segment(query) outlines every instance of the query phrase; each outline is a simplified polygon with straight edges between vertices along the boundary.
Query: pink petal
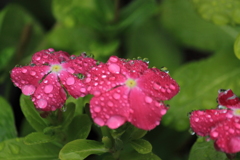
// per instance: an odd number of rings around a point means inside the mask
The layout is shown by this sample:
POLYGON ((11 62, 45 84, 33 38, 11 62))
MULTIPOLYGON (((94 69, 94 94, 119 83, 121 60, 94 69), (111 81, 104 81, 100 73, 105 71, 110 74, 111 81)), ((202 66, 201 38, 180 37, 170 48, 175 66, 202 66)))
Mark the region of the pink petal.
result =
POLYGON ((233 90, 228 89, 228 90, 221 92, 219 92, 218 98, 217 100, 219 104, 220 105, 225 106, 229 108, 240 108, 240 99, 231 91, 233 90))
POLYGON ((112 89, 117 86, 124 85, 125 80, 126 82, 126 77, 123 75, 110 72, 107 64, 101 64, 97 66, 92 68, 87 75, 87 76, 84 80, 84 81, 87 86, 89 86, 88 89, 89 93, 94 95, 98 95, 101 93, 103 93, 112 89))
POLYGON ((61 81, 61 82, 68 92, 69 94, 75 98, 87 96, 85 95, 88 94, 86 87, 83 83, 82 80, 73 75, 66 71, 61 71, 60 75, 59 73, 59 77, 61 81))
POLYGON ((129 96, 130 108, 130 114, 128 120, 130 122, 135 126, 141 129, 148 130, 150 130, 154 128, 161 123, 160 122, 160 121, 163 115, 165 115, 168 109, 165 105, 161 102, 156 101, 153 97, 148 96, 138 88, 133 88, 135 89, 131 89, 129 96))
POLYGON ((37 65, 48 64, 58 64, 63 62, 69 60, 70 55, 66 52, 62 51, 53 51, 55 50, 51 48, 46 50, 42 50, 38 52, 36 52, 32 57, 32 61, 30 62, 37 65))
POLYGON ((202 136, 206 136, 209 135, 212 128, 221 123, 225 120, 226 120, 227 116, 229 111, 225 109, 218 109, 214 110, 207 110, 203 111, 197 110, 198 111, 193 111, 190 116, 190 126, 194 132, 198 135, 202 136))
POLYGON ((66 69, 71 73, 74 74, 78 74, 80 73, 84 75, 93 67, 96 66, 96 62, 97 62, 95 59, 87 57, 85 57, 83 55, 75 57, 67 62, 62 64, 62 66, 66 69))
POLYGON ((210 137, 214 140, 216 140, 215 145, 218 150, 228 153, 235 153, 240 151, 240 118, 238 117, 232 117, 234 118, 229 118, 222 122, 217 124, 214 129, 211 130, 210 137))
POLYGON ((61 86, 58 80, 57 74, 53 73, 47 75, 42 82, 42 83, 39 84, 35 92, 32 97, 32 101, 33 101, 36 108, 43 111, 53 111, 63 106, 66 100, 66 94, 64 90, 61 86))
POLYGON ((144 92, 152 96, 158 100, 169 100, 179 92, 179 87, 175 80, 170 77, 168 73, 163 72, 156 68, 151 68, 153 69, 147 69, 143 74, 137 81, 137 84, 143 91, 144 92))
POLYGON ((23 94, 28 95, 32 95, 36 89, 36 88, 39 84, 40 80, 50 71, 50 67, 48 66, 25 66, 23 67, 16 67, 12 69, 11 74, 11 78, 14 84, 22 90, 23 94))
POLYGON ((129 91, 127 87, 121 86, 109 91, 109 92, 101 94, 101 95, 93 97, 90 102, 90 111, 93 119, 95 123, 101 126, 107 125, 109 128, 114 129, 118 128, 120 126, 124 123, 125 123, 129 114, 128 93, 129 91))

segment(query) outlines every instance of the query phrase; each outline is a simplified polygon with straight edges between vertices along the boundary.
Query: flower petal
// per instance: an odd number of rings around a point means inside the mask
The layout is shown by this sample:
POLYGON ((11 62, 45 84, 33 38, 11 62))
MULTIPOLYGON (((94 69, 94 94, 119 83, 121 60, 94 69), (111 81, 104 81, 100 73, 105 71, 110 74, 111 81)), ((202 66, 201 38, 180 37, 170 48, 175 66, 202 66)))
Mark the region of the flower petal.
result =
POLYGON ((50 71, 50 67, 48 66, 25 66, 23 67, 16 67, 12 69, 11 74, 11 78, 14 84, 22 90, 23 94, 28 95, 32 95, 36 89, 36 88, 40 82, 41 79, 50 71))
POLYGON ((121 86, 109 91, 109 92, 101 94, 101 95, 93 97, 90 102, 90 109, 94 122, 100 126, 108 125, 107 126, 112 129, 115 129, 122 125, 126 121, 129 114, 129 106, 127 97, 129 91, 127 87, 121 86))
POLYGON ((61 81, 61 82, 68 92, 69 94, 75 98, 87 96, 85 95, 88 94, 86 87, 83 83, 83 81, 75 76, 66 71, 61 71, 60 75, 59 73, 59 77, 61 81))
POLYGON ((64 90, 61 86, 58 80, 57 74, 53 73, 50 73, 52 74, 47 75, 42 82, 42 83, 39 84, 35 92, 32 97, 32 100, 37 109, 44 111, 53 111, 63 106, 66 100, 66 94, 64 90))
POLYGON ((36 52, 32 57, 32 61, 30 62, 37 65, 48 64, 58 64, 65 61, 69 60, 70 55, 66 52, 62 51, 53 51, 55 50, 51 48, 46 50, 42 50, 38 52, 36 52))
POLYGON ((163 72, 156 68, 151 68, 153 69, 147 69, 143 74, 137 81, 137 84, 143 91, 144 92, 154 97, 158 100, 169 100, 179 92, 179 87, 175 80, 172 79, 167 73, 163 72))
POLYGON ((228 153, 235 153, 240 151, 240 118, 238 117, 232 117, 234 118, 225 119, 227 120, 223 121, 215 126, 215 128, 211 130, 210 137, 214 140, 216 140, 215 145, 218 150, 228 153))
POLYGON ((206 136, 210 134, 211 129, 216 126, 216 125, 222 123, 225 119, 226 121, 227 116, 229 111, 225 109, 214 109, 216 110, 211 110, 199 111, 201 110, 193 111, 190 115, 190 126, 194 132, 198 135, 202 136, 206 136))
POLYGON ((219 104, 220 105, 225 106, 229 108, 240 108, 240 99, 233 93, 231 89, 228 89, 228 90, 221 92, 220 91, 217 99, 217 100, 219 104))
POLYGON ((146 130, 150 130, 154 128, 161 123, 160 122, 160 121, 163 115, 165 115, 168 109, 162 102, 159 102, 154 99, 153 98, 148 96, 138 88, 133 88, 135 89, 131 89, 129 96, 130 108, 130 114, 128 120, 130 122, 135 126, 142 129, 146 130))

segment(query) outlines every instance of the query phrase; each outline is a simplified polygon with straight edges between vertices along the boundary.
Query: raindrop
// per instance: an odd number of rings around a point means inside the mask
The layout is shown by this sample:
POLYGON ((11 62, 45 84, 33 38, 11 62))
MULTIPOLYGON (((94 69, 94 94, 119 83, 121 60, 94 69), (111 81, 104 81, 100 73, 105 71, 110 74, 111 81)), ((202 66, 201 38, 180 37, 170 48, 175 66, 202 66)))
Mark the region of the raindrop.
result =
POLYGON ((80 88, 80 91, 84 93, 86 92, 86 88, 80 88))
POLYGON ((211 133, 211 136, 215 138, 218 137, 219 133, 218 135, 218 132, 214 131, 211 133))
POLYGON ((32 95, 35 91, 36 90, 35 86, 31 85, 25 85, 24 87, 23 85, 22 92, 23 94, 29 96, 27 95, 32 95))
POLYGON ((111 64, 108 66, 108 70, 113 73, 119 73, 120 72, 120 68, 119 65, 115 64, 111 64))
POLYGON ((108 101, 107 104, 108 106, 112 107, 113 105, 114 104, 110 101, 108 101))
POLYGON ((16 145, 12 144, 13 145, 9 145, 9 148, 12 154, 19 154, 20 150, 20 147, 16 145))
POLYGON ((148 58, 143 58, 143 61, 147 63, 148 65, 149 63, 149 62, 148 58))
POLYGON ((87 83, 91 81, 91 78, 86 78, 85 82, 87 83))
POLYGON ((96 105, 93 109, 94 111, 98 113, 99 112, 101 111, 101 107, 97 106, 96 105))
POLYGON ((152 102, 152 98, 148 96, 145 97, 145 102, 147 103, 151 103, 152 102))
POLYGON ((26 73, 27 71, 27 69, 23 68, 22 71, 22 73, 26 73))
POLYGON ((47 107, 47 101, 43 99, 41 99, 37 101, 37 105, 39 109, 40 108, 43 109, 47 107))
POLYGON ((99 125, 99 126, 103 126, 104 124, 104 122, 101 118, 97 117, 93 119, 95 123, 99 125))
POLYGON ((113 62, 117 62, 119 60, 115 57, 111 57, 110 56, 109 61, 113 62))
POLYGON ((199 121, 199 118, 195 117, 197 118, 194 118, 194 121, 197 122, 199 121))
POLYGON ((69 79, 68 77, 66 81, 67 85, 73 85, 75 83, 75 79, 73 77, 69 77, 69 79))
POLYGON ((227 90, 225 89, 220 89, 219 88, 218 93, 225 92, 227 90))
POLYGON ((196 133, 190 128, 189 131, 190 134, 193 135, 196 133))
POLYGON ((104 78, 108 77, 105 75, 100 76, 103 78, 104 78))
POLYGON ((126 118, 122 116, 117 115, 113 115, 115 116, 110 117, 107 122, 106 124, 109 128, 114 129, 115 129, 122 125, 126 120, 126 118))
POLYGON ((166 109, 161 109, 160 113, 161 115, 165 115, 167 111, 166 109))
POLYGON ((50 85, 46 85, 44 88, 44 92, 46 93, 49 93, 53 91, 53 85, 49 84, 50 85))
POLYGON ((173 84, 170 84, 169 88, 173 90, 177 89, 176 88, 173 84))
POLYGON ((41 57, 36 57, 36 59, 37 61, 41 60, 41 57))
POLYGON ((155 83, 154 82, 153 87, 155 90, 159 90, 161 87, 159 84, 155 83))
POLYGON ((156 121, 155 124, 158 125, 161 123, 158 121, 156 121))
POLYGON ((114 93, 113 96, 113 98, 117 100, 120 99, 120 94, 116 93, 114 93))
POLYGON ((34 71, 30 71, 30 75, 35 76, 36 74, 36 72, 34 71))
POLYGON ((168 67, 161 67, 160 70, 168 74, 169 74, 169 72, 167 68, 168 67))
POLYGON ((65 105, 63 105, 61 109, 62 112, 66 112, 67 110, 67 106, 65 105))

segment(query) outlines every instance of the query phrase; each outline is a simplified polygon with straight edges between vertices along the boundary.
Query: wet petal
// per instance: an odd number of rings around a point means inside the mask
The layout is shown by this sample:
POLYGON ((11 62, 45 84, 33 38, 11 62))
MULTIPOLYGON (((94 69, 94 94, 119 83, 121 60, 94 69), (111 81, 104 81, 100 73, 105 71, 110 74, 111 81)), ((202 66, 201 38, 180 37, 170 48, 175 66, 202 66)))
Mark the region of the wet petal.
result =
POLYGON ((124 123, 125 123, 129 114, 129 110, 128 97, 127 98, 128 92, 128 88, 121 86, 109 91, 109 92, 93 97, 90 102, 90 111, 93 119, 95 123, 101 126, 107 125, 109 128, 114 129, 118 128, 120 126, 124 123))
POLYGON ((190 126, 194 132, 198 135, 202 136, 206 136, 209 135, 212 128, 221 123, 227 118, 230 111, 229 111, 225 109, 217 109, 215 110, 208 110, 204 111, 196 110, 198 111, 193 111, 190 116, 190 126))
POLYGON ((11 78, 14 84, 22 90, 23 94, 28 95, 32 95, 36 89, 36 88, 39 84, 40 80, 50 71, 50 67, 48 66, 25 66, 23 67, 16 67, 12 69, 11 74, 11 78))
POLYGON ((42 51, 37 52, 32 56, 32 60, 31 63, 38 65, 47 64, 58 64, 66 61, 69 60, 70 55, 66 52, 62 51, 53 51, 55 50, 51 48, 46 50, 40 50, 42 51))
POLYGON ((75 98, 82 97, 86 96, 88 94, 86 86, 84 85, 82 80, 66 71, 62 71, 59 75, 59 77, 61 81, 61 82, 68 92, 69 94, 75 98))
POLYGON ((146 93, 154 97, 158 100, 169 100, 179 92, 179 87, 175 80, 170 77, 168 73, 163 72, 158 69, 154 68, 150 69, 147 69, 143 74, 137 81, 137 85, 146 93))
POLYGON ((130 114, 128 120, 130 122, 135 126, 142 129, 146 130, 150 130, 154 128, 158 125, 160 124, 160 119, 161 121, 162 116, 166 114, 168 108, 161 102, 157 102, 156 100, 151 97, 148 96, 139 89, 137 88, 135 88, 131 90, 129 95, 130 109, 130 114))
POLYGON ((218 150, 228 153, 235 153, 240 151, 240 118, 238 117, 234 117, 232 118, 226 119, 226 120, 218 124, 211 130, 210 137, 214 140, 216 140, 215 145, 218 150))
POLYGON ((219 104, 220 105, 225 106, 229 108, 240 108, 240 99, 231 91, 233 90, 228 89, 228 90, 221 92, 220 91, 217 99, 217 100, 219 104))
POLYGON ((66 100, 66 94, 64 90, 61 86, 59 82, 58 83, 58 78, 56 74, 55 73, 51 73, 39 84, 35 92, 32 97, 32 101, 33 101, 36 108, 43 111, 53 111, 63 106, 66 100))

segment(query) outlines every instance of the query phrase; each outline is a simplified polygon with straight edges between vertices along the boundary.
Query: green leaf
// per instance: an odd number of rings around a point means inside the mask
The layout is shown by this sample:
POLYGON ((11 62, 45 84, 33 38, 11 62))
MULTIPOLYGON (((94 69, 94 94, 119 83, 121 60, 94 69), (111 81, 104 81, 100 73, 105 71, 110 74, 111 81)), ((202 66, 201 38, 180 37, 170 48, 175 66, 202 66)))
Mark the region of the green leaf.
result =
POLYGON ((240 59, 240 36, 239 34, 234 43, 234 52, 237 58, 240 59))
POLYGON ((58 158, 58 154, 60 150, 60 147, 54 144, 50 143, 44 144, 28 145, 24 144, 24 138, 16 138, 18 139, 13 139, 7 140, 1 143, 0 144, 0 159, 5 160, 57 160, 58 158))
POLYGON ((89 116, 85 114, 81 114, 83 115, 78 115, 74 117, 68 128, 67 132, 69 140, 69 141, 77 139, 86 139, 88 136, 91 130, 92 122, 89 116))
POLYGON ((82 160, 92 154, 99 154, 106 153, 107 151, 102 143, 95 141, 91 140, 79 139, 68 143, 62 148, 60 152, 59 157, 62 160, 82 160))
POLYGON ((232 25, 236 24, 240 24, 240 1, 238 0, 220 0, 222 1, 214 0, 191 0, 195 6, 199 14, 200 14, 202 18, 206 20, 211 21, 216 24, 222 25, 227 24, 232 24, 232 25))
MULTIPOLYGON (((126 33, 125 37, 127 52, 127 58, 135 58, 139 57, 146 58, 149 60, 151 66, 154 66, 160 68, 163 66, 165 66, 171 71, 177 68, 181 64, 182 60, 182 54, 178 48, 167 38, 169 37, 164 36, 163 32, 155 19, 152 18, 142 22, 142 23, 131 27, 126 33)), ((135 22, 138 23, 140 22, 135 22)))
POLYGON ((38 111, 35 109, 34 105, 29 96, 26 96, 22 94, 20 98, 20 105, 23 113, 25 117, 29 123, 36 131, 40 132, 44 130, 44 128, 48 127, 49 122, 45 119, 40 116, 38 111))
POLYGON ((178 130, 185 130, 189 128, 189 120, 187 114, 193 110, 205 109, 209 109, 216 108, 217 104, 216 99, 219 89, 232 89, 237 95, 240 94, 240 90, 237 89, 240 88, 240 61, 231 52, 231 48, 229 48, 224 51, 218 53, 210 58, 197 62, 190 63, 178 69, 172 76, 178 83, 180 86, 180 91, 173 99, 169 101, 170 107, 167 114, 163 118, 163 123, 172 127, 178 130))
POLYGON ((152 150, 152 145, 147 141, 143 139, 136 139, 138 140, 134 140, 130 141, 131 146, 139 153, 142 154, 146 154, 151 152, 152 150))
POLYGON ((238 33, 234 28, 223 26, 218 26, 211 23, 207 22, 200 17, 196 13, 191 5, 190 1, 186 0, 166 0, 160 5, 161 11, 160 20, 162 25, 169 33, 169 34, 174 36, 178 42, 186 47, 199 49, 205 51, 216 51, 220 49, 226 45, 232 44, 236 37, 238 33))
POLYGON ((206 141, 202 139, 204 138, 199 138, 195 143, 192 148, 190 152, 189 159, 187 160, 226 160, 226 154, 222 152, 216 151, 214 147, 213 141, 206 141))
POLYGON ((11 107, 6 100, 2 97, 0 97, 0 129, 0 142, 5 140, 8 139, 15 138, 17 136, 14 119, 13 112, 11 107))
POLYGON ((24 143, 28 145, 31 145, 45 143, 52 142, 54 139, 54 137, 49 135, 47 135, 42 132, 34 132, 32 133, 31 133, 24 138, 24 143))
POLYGON ((66 111, 63 112, 63 123, 60 125, 62 125, 62 129, 63 128, 69 127, 68 126, 71 122, 74 117, 75 112, 75 108, 76 108, 74 103, 68 103, 66 106, 66 111))
POLYGON ((137 152, 133 151, 134 152, 125 152, 127 153, 123 154, 120 156, 120 160, 161 160, 158 156, 152 153, 145 154, 141 154, 137 152))
POLYGON ((124 141, 139 139, 143 137, 145 134, 146 136, 147 131, 145 130, 140 129, 132 125, 129 125, 125 132, 121 137, 122 140, 124 141))

